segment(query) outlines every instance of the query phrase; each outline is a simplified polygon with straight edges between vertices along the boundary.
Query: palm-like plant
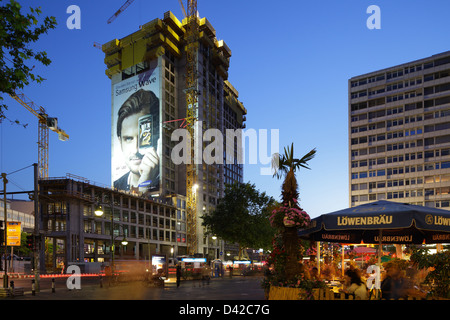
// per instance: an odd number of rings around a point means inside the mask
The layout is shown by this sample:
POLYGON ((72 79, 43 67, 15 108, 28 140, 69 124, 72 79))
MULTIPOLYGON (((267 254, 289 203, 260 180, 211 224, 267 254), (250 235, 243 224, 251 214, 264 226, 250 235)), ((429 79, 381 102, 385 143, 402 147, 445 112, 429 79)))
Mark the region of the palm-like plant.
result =
MULTIPOLYGON (((272 168, 274 172, 273 176, 278 178, 285 177, 282 186, 282 201, 284 206, 295 207, 299 208, 297 202, 293 200, 298 198, 298 184, 294 173, 301 168, 310 169, 307 164, 315 156, 316 152, 315 148, 310 151, 300 159, 294 158, 294 147, 292 142, 291 147, 284 148, 284 154, 282 155, 277 153, 272 156, 272 168)), ((282 233, 283 244, 287 254, 284 275, 285 279, 289 281, 293 279, 301 272, 299 262, 298 264, 300 245, 296 228, 285 227, 282 233)))
POLYGON ((272 157, 271 165, 274 172, 273 176, 279 179, 285 175, 285 179, 282 186, 282 198, 284 203, 293 203, 293 199, 298 199, 298 186, 297 181, 295 175, 296 170, 298 170, 302 167, 308 169, 310 169, 307 164, 312 159, 313 159, 316 153, 316 149, 315 148, 310 151, 301 158, 300 159, 294 158, 294 147, 292 142, 291 147, 284 148, 284 154, 275 153, 272 157))

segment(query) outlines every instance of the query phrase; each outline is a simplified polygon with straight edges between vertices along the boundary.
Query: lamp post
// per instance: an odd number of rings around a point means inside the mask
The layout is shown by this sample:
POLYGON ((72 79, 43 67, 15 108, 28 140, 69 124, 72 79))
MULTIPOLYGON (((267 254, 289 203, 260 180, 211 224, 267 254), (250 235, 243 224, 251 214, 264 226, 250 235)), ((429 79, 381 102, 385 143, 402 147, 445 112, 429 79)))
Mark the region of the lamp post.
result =
MULTIPOLYGON (((113 201, 112 198, 110 203, 111 213, 111 263, 111 271, 113 275, 114 273, 114 266, 115 246, 115 239, 120 236, 119 235, 115 237, 114 236, 114 208, 113 201)), ((95 210, 94 213, 97 217, 99 217, 103 216, 104 212, 102 205, 98 205, 95 210)), ((124 234, 121 244, 125 246, 129 243, 128 242, 124 234)))

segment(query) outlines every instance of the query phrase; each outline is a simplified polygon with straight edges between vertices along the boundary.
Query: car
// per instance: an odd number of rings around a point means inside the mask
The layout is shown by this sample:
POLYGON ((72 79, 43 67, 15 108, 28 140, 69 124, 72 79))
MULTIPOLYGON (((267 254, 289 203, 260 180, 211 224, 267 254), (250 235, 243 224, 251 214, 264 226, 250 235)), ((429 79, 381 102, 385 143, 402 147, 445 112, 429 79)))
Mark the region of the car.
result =
MULTIPOLYGON (((14 260, 19 261, 23 260, 23 257, 20 257, 14 254, 13 257, 14 260)), ((11 256, 9 253, 7 256, 7 257, 8 262, 11 258, 11 256)), ((2 257, 2 260, 4 260, 4 254, 2 257)))

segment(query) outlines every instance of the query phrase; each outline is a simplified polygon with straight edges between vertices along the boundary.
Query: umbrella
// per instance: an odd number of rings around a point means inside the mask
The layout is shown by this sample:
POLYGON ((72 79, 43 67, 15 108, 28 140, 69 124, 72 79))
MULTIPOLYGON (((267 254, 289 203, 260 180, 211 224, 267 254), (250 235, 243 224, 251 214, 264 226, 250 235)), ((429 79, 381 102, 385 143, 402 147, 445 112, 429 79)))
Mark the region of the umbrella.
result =
POLYGON ((316 241, 347 243, 358 243, 362 241, 367 244, 391 243, 397 244, 445 243, 450 241, 450 211, 434 208, 388 201, 378 201, 325 214, 311 221, 310 228, 298 231, 300 238, 305 238, 316 241))
POLYGON ((318 241, 345 243, 354 243, 379 244, 378 266, 381 266, 381 243, 404 244, 441 243, 450 242, 450 211, 434 208, 388 201, 378 201, 345 209, 322 215, 312 220, 308 229, 299 230, 298 234, 300 238, 318 241))
POLYGON ((353 249, 354 252, 359 255, 362 254, 376 254, 376 252, 377 250, 373 248, 363 247, 357 247, 353 249))

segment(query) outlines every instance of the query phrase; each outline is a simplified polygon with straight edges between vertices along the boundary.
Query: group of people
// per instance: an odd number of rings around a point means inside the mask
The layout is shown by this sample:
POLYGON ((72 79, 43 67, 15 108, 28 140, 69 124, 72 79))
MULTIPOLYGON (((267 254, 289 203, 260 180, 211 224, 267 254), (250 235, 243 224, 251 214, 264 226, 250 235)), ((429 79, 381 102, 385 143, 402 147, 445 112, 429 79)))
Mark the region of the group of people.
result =
MULTIPOLYGON (((402 270, 394 264, 390 264, 385 267, 382 273, 380 287, 381 299, 390 300, 397 300, 412 295, 425 297, 425 293, 417 289, 415 281, 416 277, 414 269, 410 268, 406 271, 402 270)), ((344 276, 341 280, 342 284, 340 291, 349 294, 354 295, 355 299, 362 300, 367 300, 371 298, 371 295, 375 293, 371 288, 367 288, 366 282, 368 277, 359 269, 352 265, 344 272, 344 276)), ((315 280, 330 280, 339 278, 339 272, 333 272, 333 267, 326 264, 320 274, 315 264, 308 267, 304 268, 308 278, 315 280)))
MULTIPOLYGON (((206 264, 201 267, 200 275, 201 274, 202 285, 204 286, 205 284, 209 285, 212 273, 212 270, 209 264, 206 264)), ((177 287, 179 287, 181 282, 181 278, 183 273, 181 265, 181 263, 178 263, 176 267, 176 279, 177 287)))

